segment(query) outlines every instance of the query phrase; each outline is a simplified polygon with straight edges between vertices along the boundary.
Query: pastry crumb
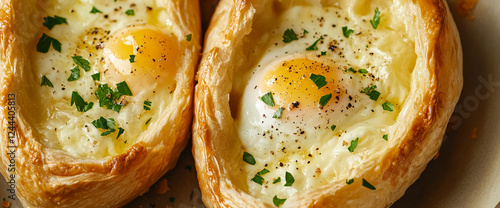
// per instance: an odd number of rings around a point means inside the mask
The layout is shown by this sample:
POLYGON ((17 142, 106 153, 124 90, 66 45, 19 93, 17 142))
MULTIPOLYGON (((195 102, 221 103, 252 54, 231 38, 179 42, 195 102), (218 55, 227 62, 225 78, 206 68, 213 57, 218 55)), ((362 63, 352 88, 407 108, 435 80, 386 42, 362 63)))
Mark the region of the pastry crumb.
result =
POLYGON ((475 139, 479 136, 477 136, 477 132, 478 128, 476 127, 474 128, 473 129, 471 135, 471 139, 475 139))
POLYGON ((11 205, 9 201, 4 200, 1 205, 2 208, 9 208, 11 205))
POLYGON ((163 194, 170 190, 169 186, 168 188, 167 180, 164 178, 160 180, 157 184, 155 188, 155 193, 159 194, 163 194))

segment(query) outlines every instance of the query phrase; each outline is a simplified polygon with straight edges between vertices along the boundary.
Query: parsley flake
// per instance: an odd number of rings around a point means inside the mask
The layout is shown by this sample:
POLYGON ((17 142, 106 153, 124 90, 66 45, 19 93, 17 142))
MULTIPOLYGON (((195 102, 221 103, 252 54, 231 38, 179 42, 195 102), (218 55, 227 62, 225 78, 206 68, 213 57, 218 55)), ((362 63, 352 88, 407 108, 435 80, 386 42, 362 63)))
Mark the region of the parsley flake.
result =
POLYGON ((394 109, 394 105, 388 101, 386 101, 386 102, 382 104, 382 106, 384 110, 392 112, 394 109))
POLYGON ((87 60, 82 58, 82 56, 72 56, 72 60, 73 58, 74 63, 83 68, 86 72, 90 71, 90 62, 87 60))
POLYGON ((68 79, 66 80, 69 81, 74 81, 79 79, 80 77, 80 70, 78 66, 75 66, 75 67, 71 69, 71 73, 68 79))
POLYGON ((263 175, 270 172, 269 170, 264 168, 264 169, 257 173, 259 175, 263 175))
POLYGON ((284 204, 287 199, 286 198, 282 199, 278 198, 276 194, 273 198, 273 204, 277 207, 282 206, 280 205, 284 204))
POLYGON ((51 81, 44 75, 43 75, 41 79, 41 86, 46 85, 53 88, 53 85, 51 81))
POLYGON ((280 119, 282 118, 283 112, 285 108, 281 107, 275 112, 275 115, 274 113, 273 118, 280 119))
POLYGON ((55 25, 63 24, 67 24, 66 18, 60 17, 56 15, 53 17, 48 16, 43 18, 44 20, 43 26, 47 27, 50 31, 55 25))
POLYGON ((348 71, 351 72, 356 73, 357 71, 352 68, 349 68, 348 71))
POLYGON ((51 44, 52 44, 52 46, 56 51, 61 52, 61 43, 57 40, 43 33, 41 38, 40 38, 38 43, 37 46, 37 51, 43 53, 47 53, 49 49, 51 44))
POLYGON ((288 29, 284 32, 283 37, 283 41, 284 43, 288 43, 294 40, 298 40, 297 34, 292 30, 294 29, 288 29))
POLYGON ((152 102, 150 101, 144 101, 144 107, 143 105, 144 110, 151 110, 151 106, 152 102))
POLYGON ((192 39, 192 34, 190 34, 186 36, 186 40, 189 41, 193 40, 192 39))
POLYGON ((377 189, 371 184, 363 178, 363 180, 362 185, 367 188, 373 190, 377 189))
POLYGON ((113 90, 106 84, 101 84, 100 86, 99 84, 97 91, 94 93, 97 98, 99 101, 100 107, 107 107, 107 109, 110 109, 117 112, 120 112, 122 105, 119 104, 114 101, 120 98, 122 94, 117 90, 113 90))
POLYGON ((132 9, 130 9, 126 11, 125 14, 129 16, 134 16, 135 14, 134 10, 132 9))
POLYGON ((327 51, 321 51, 321 56, 325 56, 327 53, 327 51))
POLYGON ((366 74, 369 72, 365 69, 359 69, 358 72, 362 74, 366 74))
POLYGON ((255 175, 251 180, 258 184, 262 185, 264 180, 264 178, 259 175, 255 175))
POLYGON ((92 9, 90 12, 91 14, 102 13, 102 11, 98 10, 94 5, 92 9))
POLYGON ((372 85, 372 86, 366 88, 360 91, 360 93, 362 93, 367 94, 370 98, 372 100, 377 101, 379 96, 380 96, 380 92, 379 92, 375 90, 377 87, 376 85, 372 85))
POLYGON ((320 106, 324 107, 325 106, 326 106, 329 101, 332 97, 332 93, 330 93, 321 97, 319 102, 320 106))
POLYGON ((310 81, 311 79, 318 88, 319 89, 321 88, 327 84, 325 77, 321 75, 311 74, 310 77, 310 81))
POLYGON ((285 175, 286 184, 283 186, 292 186, 292 185, 295 181, 293 175, 287 171, 285 175))
POLYGON ((123 128, 119 127, 118 129, 119 129, 118 135, 117 135, 116 139, 117 139, 123 134, 125 130, 123 128))
POLYGON ((306 47, 306 51, 309 51, 318 50, 317 44, 321 39, 322 41, 323 37, 321 35, 320 38, 315 41, 312 45, 307 48, 306 47))
POLYGON ((129 59, 130 63, 135 63, 135 59, 136 55, 131 55, 129 56, 130 58, 129 59))
POLYGON ((281 182, 281 177, 279 177, 272 182, 274 184, 281 182))
POLYGON ((148 125, 150 122, 152 118, 150 118, 146 121, 145 125, 148 125))
POLYGON ((100 73, 94 73, 96 74, 92 74, 91 76, 94 81, 100 81, 100 73))
POLYGON ((261 100, 266 104, 272 107, 276 106, 275 105, 275 104, 272 93, 270 92, 267 93, 261 97, 261 100))
POLYGON ((243 161, 244 161, 251 165, 255 165, 256 163, 255 159, 254 159, 253 155, 249 154, 251 153, 245 152, 243 154, 243 161))
POLYGON ((79 112, 86 112, 92 108, 93 106, 93 102, 88 103, 84 101, 82 97, 79 95, 77 91, 73 91, 70 103, 71 101, 71 105, 72 107, 74 103, 76 107, 79 112))
POLYGON ((352 140, 350 146, 348 148, 349 151, 352 152, 354 151, 358 144, 359 138, 359 137, 354 140, 352 140))
POLYGON ((371 20, 370 21, 371 24, 374 29, 378 29, 377 28, 380 22, 380 12, 378 8, 378 6, 375 11, 375 13, 373 19, 371 20))
POLYGON ((343 26, 345 27, 342 27, 343 35, 347 38, 349 38, 350 34, 354 33, 354 30, 350 29, 349 30, 347 26, 343 26))
POLYGON ((120 95, 126 95, 131 96, 133 95, 130 89, 125 81, 121 82, 116 84, 118 92, 122 94, 120 95))
POLYGON ((332 125, 331 128, 332 132, 333 131, 336 129, 336 125, 332 125))
POLYGON ((354 182, 354 179, 349 179, 351 180, 346 179, 346 184, 350 185, 351 184, 354 182))
POLYGON ((388 141, 388 135, 386 134, 382 136, 383 139, 387 141, 388 141))

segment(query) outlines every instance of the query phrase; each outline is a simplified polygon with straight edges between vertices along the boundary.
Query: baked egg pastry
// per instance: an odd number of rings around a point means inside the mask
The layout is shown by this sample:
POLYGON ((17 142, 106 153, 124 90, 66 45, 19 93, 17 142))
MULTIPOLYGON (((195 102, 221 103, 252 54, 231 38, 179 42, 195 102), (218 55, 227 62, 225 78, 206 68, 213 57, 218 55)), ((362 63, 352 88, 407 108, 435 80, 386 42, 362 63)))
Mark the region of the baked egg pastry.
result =
POLYGON ((133 1, 125 0, 103 1, 63 1, 5 0, 0 3, 1 10, 0 35, 2 47, 1 60, 2 143, 2 173, 7 180, 14 179, 15 193, 25 207, 120 207, 144 192, 160 177, 175 166, 177 159, 187 143, 189 128, 191 124, 195 69, 197 65, 201 37, 198 0, 155 0, 133 1))
POLYGON ((195 93, 195 117, 193 129, 193 148, 203 200, 208 207, 388 207, 403 195, 406 189, 416 180, 427 164, 438 152, 448 120, 459 97, 462 86, 462 53, 457 30, 445 1, 439 0, 349 0, 326 1, 274 0, 266 1, 252 0, 221 0, 207 32, 195 93))

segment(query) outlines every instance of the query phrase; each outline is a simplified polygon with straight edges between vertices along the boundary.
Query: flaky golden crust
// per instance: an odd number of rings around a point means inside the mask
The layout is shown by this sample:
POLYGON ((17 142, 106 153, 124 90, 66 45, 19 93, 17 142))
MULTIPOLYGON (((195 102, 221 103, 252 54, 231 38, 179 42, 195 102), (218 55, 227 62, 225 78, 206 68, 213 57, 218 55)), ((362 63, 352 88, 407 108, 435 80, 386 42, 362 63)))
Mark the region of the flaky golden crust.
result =
MULTIPOLYGON (((289 197, 281 207, 388 207, 402 196, 406 190, 419 176, 433 156, 439 151, 447 122, 460 95, 462 87, 462 51, 458 33, 446 3, 442 0, 399 0, 398 4, 405 7, 405 19, 415 31, 415 51, 418 56, 411 83, 411 91, 393 128, 394 130, 389 137, 394 139, 383 153, 351 170, 355 185, 347 185, 344 180, 333 181, 329 184, 313 190, 305 190, 289 197), (376 186, 376 192, 361 186, 363 178, 376 186)), ((233 121, 228 100, 232 88, 231 83, 234 67, 233 59, 239 55, 236 49, 242 45, 242 40, 250 33, 256 12, 264 8, 264 1, 236 0, 223 0, 219 4, 206 36, 204 52, 200 66, 195 94, 195 118, 193 128, 193 153, 195 157, 199 180, 205 204, 209 207, 264 207, 268 205, 247 194, 240 185, 246 183, 233 174, 242 164, 233 155, 242 155, 241 150, 237 148, 228 149, 230 143, 239 141, 231 140, 233 121), (229 152, 241 152, 233 154, 229 152)), ((309 1, 323 4, 327 1, 309 1)))
POLYGON ((159 121, 151 124, 146 136, 128 149, 125 153, 100 159, 80 158, 69 155, 63 151, 45 147, 35 138, 32 127, 24 118, 24 113, 29 112, 22 104, 30 101, 24 85, 31 69, 30 56, 37 41, 34 36, 42 25, 42 17, 40 7, 43 1, 27 0, 2 0, 0 4, 0 42, 1 46, 0 61, 0 100, 2 112, 0 118, 1 140, 0 144, 2 169, 1 173, 8 181, 11 174, 15 174, 16 180, 17 196, 25 207, 117 207, 122 206, 144 192, 167 171, 173 168, 181 152, 187 144, 189 128, 191 124, 195 69, 199 58, 201 29, 199 18, 198 0, 166 0, 158 2, 160 6, 165 7, 171 16, 172 23, 179 26, 182 34, 192 34, 192 41, 186 41, 184 37, 178 37, 182 50, 182 63, 177 75, 177 84, 172 103, 169 111, 163 111, 159 121), (9 137, 8 102, 9 94, 15 94, 16 101, 15 108, 15 137, 14 141, 17 146, 15 157, 15 173, 8 171, 9 159, 9 137))

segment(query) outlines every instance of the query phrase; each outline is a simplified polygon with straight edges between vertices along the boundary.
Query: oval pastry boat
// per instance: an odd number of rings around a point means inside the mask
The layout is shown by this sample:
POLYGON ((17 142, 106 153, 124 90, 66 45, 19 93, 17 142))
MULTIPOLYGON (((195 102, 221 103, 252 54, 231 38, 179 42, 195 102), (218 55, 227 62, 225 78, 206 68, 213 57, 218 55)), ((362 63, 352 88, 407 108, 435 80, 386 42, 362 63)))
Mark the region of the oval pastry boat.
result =
POLYGON ((0 30, 1 46, 1 70, 2 138, 2 175, 16 188, 15 193, 25 207, 117 207, 122 206, 144 192, 167 171, 173 168, 181 152, 187 144, 191 122, 195 70, 199 56, 201 31, 198 2, 181 0, 147 1, 88 1, 80 2, 58 1, 2 1, 0 30))
POLYGON ((210 207, 386 207, 395 202, 418 177, 428 163, 438 152, 446 126, 462 89, 462 51, 457 30, 445 2, 440 0, 410 0, 294 1, 223 0, 219 3, 207 34, 195 92, 195 116, 193 128, 193 149, 204 202, 210 207))

